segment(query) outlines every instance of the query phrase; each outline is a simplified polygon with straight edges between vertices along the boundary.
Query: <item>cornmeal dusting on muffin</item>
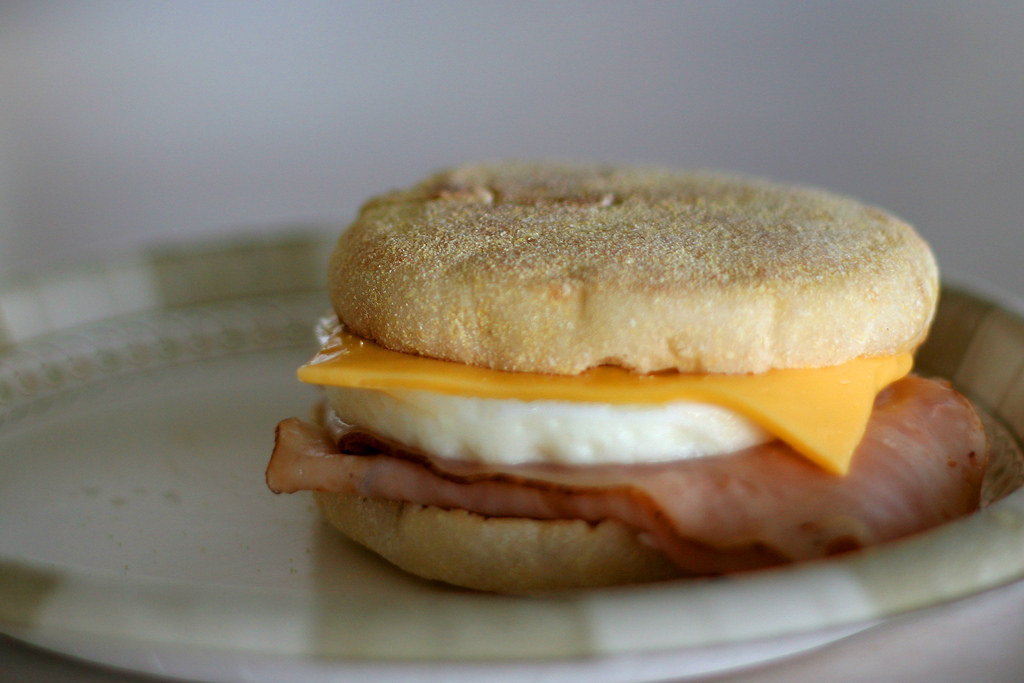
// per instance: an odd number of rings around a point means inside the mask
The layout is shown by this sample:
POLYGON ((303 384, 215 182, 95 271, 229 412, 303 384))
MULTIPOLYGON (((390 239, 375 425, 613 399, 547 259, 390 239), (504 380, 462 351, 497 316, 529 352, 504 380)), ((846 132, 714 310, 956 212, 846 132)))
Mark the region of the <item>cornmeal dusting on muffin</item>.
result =
POLYGON ((937 270, 930 251, 909 225, 878 209, 838 195, 740 177, 701 172, 683 173, 656 168, 534 163, 501 163, 466 166, 434 175, 415 187, 373 198, 341 239, 329 272, 334 309, 352 330, 393 349, 508 370, 572 374, 599 364, 617 364, 640 371, 760 372, 771 368, 834 365, 859 356, 885 355, 915 348, 926 334, 937 294, 937 270))

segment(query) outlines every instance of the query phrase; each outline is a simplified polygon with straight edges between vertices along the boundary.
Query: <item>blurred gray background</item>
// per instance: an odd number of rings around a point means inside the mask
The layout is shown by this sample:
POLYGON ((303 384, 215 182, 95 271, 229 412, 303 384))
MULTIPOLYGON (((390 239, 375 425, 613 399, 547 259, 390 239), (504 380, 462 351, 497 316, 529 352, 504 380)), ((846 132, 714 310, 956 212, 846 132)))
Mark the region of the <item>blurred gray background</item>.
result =
POLYGON ((345 222, 368 195, 411 182, 432 169, 465 160, 534 156, 641 162, 731 170, 828 187, 886 207, 914 223, 933 244, 946 271, 989 282, 1024 297, 1024 2, 485 2, 0 2, 0 273, 18 272, 132 248, 299 222, 345 222))

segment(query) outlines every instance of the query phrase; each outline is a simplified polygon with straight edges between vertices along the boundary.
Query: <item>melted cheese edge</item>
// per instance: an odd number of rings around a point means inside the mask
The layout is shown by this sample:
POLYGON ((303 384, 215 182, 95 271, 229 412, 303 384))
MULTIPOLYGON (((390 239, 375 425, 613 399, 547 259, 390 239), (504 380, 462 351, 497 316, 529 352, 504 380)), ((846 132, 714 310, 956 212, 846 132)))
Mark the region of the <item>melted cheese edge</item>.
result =
POLYGON ((575 376, 507 372, 391 351, 352 334, 336 324, 326 332, 322 349, 296 373, 301 381, 312 384, 383 390, 394 389, 431 391, 443 394, 502 399, 564 401, 617 404, 658 404, 682 401, 708 403, 731 409, 758 424, 812 462, 835 474, 846 474, 855 449, 862 438, 877 395, 887 385, 909 373, 913 363, 911 354, 855 359, 841 365, 810 369, 784 369, 746 375, 659 373, 640 375, 618 367, 597 367, 575 376))

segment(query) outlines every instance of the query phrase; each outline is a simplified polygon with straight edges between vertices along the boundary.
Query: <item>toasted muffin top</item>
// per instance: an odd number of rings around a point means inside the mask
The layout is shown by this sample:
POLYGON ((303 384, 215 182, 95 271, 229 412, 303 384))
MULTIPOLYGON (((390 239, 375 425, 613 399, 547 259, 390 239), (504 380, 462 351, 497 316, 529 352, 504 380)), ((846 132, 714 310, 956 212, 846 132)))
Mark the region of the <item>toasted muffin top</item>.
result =
POLYGON ((645 167, 515 162, 463 166, 432 175, 414 187, 384 194, 369 201, 339 240, 328 269, 331 300, 340 320, 356 333, 395 350, 505 370, 571 374, 602 364, 620 365, 641 372, 663 371, 743 373, 770 369, 835 365, 856 357, 885 355, 912 350, 924 339, 936 305, 939 275, 931 251, 910 225, 877 208, 837 194, 743 177, 645 167))

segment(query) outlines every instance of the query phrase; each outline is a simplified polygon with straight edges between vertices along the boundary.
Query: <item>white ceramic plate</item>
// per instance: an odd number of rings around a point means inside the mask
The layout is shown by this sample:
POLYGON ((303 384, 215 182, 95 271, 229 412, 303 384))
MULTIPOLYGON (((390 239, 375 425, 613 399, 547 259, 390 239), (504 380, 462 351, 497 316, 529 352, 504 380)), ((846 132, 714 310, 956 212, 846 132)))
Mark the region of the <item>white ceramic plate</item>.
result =
POLYGON ((320 276, 327 242, 318 236, 284 235, 252 241, 158 252, 7 284, 0 291, 0 325, 6 350, 0 353, 0 631, 31 643, 89 660, 143 672, 210 680, 357 679, 372 672, 443 681, 482 673, 494 678, 626 680, 706 673, 814 647, 900 613, 968 596, 1024 576, 1024 498, 1018 438, 1024 423, 1024 321, 1006 307, 950 289, 920 364, 949 376, 992 409, 999 460, 986 487, 990 504, 979 514, 911 539, 831 560, 728 578, 688 581, 524 599, 471 593, 411 579, 325 529, 305 495, 274 496, 262 482, 275 423, 284 416, 306 413, 315 393, 294 380, 294 368, 312 352, 310 324, 326 307, 320 276))

